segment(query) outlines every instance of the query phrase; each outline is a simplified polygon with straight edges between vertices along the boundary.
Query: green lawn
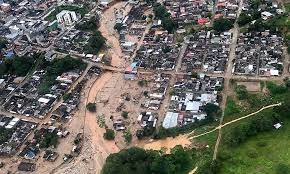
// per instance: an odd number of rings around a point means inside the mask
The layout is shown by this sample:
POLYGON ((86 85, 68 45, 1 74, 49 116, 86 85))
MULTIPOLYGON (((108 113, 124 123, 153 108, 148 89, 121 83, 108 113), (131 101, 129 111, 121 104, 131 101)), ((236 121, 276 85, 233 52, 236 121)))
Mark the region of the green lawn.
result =
POLYGON ((246 142, 235 148, 227 148, 224 145, 221 153, 226 152, 228 159, 224 160, 222 169, 220 173, 223 174, 276 174, 276 169, 279 164, 283 164, 290 165, 290 120, 286 121, 283 126, 280 130, 274 130, 270 132, 261 133, 247 140, 246 142))

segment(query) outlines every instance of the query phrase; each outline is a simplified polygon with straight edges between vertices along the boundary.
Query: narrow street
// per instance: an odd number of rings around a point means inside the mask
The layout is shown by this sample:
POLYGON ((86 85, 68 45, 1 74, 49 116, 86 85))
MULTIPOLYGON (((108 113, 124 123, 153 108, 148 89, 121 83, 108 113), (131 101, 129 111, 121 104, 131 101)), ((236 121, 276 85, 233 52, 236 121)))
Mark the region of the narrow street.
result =
MULTIPOLYGON (((232 30, 233 35, 232 39, 232 43, 230 46, 229 60, 228 61, 226 71, 224 77, 224 85, 222 101, 220 105, 222 110, 222 114, 220 120, 220 127, 223 123, 224 115, 224 111, 225 111, 228 94, 230 86, 230 79, 232 79, 233 63, 234 58, 235 60, 235 50, 237 45, 237 41, 239 36, 239 27, 236 21, 232 30)), ((221 139, 222 133, 220 128, 219 130, 218 135, 214 150, 213 159, 215 160, 217 157, 218 149, 221 139)), ((238 18, 241 12, 243 4, 243 0, 241 0, 239 6, 237 14, 237 18, 238 18)))

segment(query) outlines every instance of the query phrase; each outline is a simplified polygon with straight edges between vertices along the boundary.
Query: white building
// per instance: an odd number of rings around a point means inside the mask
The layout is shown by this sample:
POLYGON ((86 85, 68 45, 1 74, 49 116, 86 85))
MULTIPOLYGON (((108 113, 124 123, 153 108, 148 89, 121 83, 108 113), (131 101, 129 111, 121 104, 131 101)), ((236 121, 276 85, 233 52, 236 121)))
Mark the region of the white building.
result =
POLYGON ((78 20, 76 13, 73 11, 64 10, 62 11, 58 14, 56 16, 58 23, 64 25, 71 25, 78 20))

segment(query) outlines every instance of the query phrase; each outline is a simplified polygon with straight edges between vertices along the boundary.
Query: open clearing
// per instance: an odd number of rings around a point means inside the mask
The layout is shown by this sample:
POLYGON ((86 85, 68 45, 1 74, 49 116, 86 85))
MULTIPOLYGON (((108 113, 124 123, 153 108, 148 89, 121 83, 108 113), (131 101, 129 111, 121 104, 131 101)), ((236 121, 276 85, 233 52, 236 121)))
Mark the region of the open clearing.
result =
POLYGON ((252 81, 254 82, 237 82, 237 85, 244 85, 246 87, 247 91, 252 92, 257 92, 261 91, 261 87, 260 82, 256 81, 257 82, 252 81))

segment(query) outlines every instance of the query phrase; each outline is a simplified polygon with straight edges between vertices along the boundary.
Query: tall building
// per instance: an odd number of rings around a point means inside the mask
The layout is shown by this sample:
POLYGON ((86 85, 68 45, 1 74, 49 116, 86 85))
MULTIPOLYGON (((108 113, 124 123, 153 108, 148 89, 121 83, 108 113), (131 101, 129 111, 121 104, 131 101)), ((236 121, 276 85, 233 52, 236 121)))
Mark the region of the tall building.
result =
POLYGON ((64 10, 62 11, 58 14, 56 16, 58 23, 64 25, 71 25, 78 20, 78 19, 75 12, 73 11, 64 10))

